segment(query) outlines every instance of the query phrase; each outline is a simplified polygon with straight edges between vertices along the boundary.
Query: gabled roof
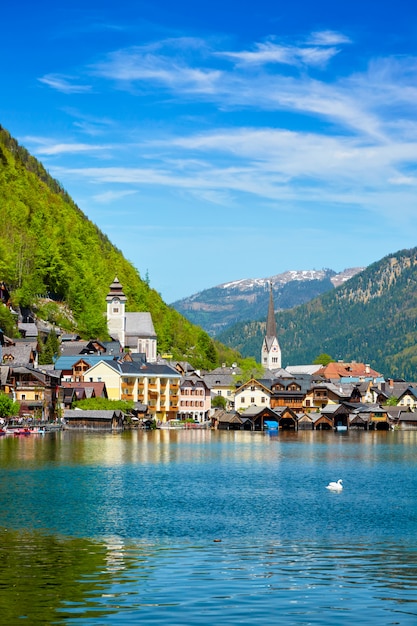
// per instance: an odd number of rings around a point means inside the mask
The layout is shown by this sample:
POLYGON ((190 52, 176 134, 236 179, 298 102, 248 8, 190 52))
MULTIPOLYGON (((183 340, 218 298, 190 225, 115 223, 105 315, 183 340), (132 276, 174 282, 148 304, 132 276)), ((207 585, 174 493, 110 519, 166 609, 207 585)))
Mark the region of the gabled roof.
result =
POLYGON ((36 355, 36 351, 37 341, 23 341, 16 341, 15 345, 7 346, 3 347, 2 354, 3 362, 11 366, 26 365, 32 363, 36 355))
POLYGON ((265 391, 265 393, 270 394, 271 390, 270 388, 272 381, 268 380, 261 380, 253 379, 253 378, 248 381, 247 382, 242 384, 236 391, 236 393, 238 393, 245 390, 250 387, 255 386, 265 391))
POLYGON ((119 410, 90 410, 68 409, 64 411, 64 418, 69 420, 74 419, 83 419, 106 420, 110 420, 114 417, 120 417, 124 414, 119 410))
POLYGON ((403 391, 403 392, 398 399, 400 401, 403 397, 408 396, 410 396, 416 400, 417 400, 417 389, 409 385, 405 391, 403 391))

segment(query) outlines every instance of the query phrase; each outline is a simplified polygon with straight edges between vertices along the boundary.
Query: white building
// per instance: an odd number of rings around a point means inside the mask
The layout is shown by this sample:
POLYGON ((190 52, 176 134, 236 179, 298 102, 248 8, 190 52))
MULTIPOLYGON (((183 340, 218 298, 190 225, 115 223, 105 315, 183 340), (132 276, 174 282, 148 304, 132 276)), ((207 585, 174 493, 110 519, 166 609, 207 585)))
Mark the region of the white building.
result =
POLYGON ((142 353, 146 355, 146 360, 151 363, 156 361, 157 357, 157 338, 153 324, 152 318, 150 312, 126 312, 125 307, 127 299, 123 291, 122 286, 117 277, 110 286, 110 291, 106 297, 107 307, 107 324, 109 335, 114 339, 118 339, 123 349, 127 349, 133 353, 142 353))

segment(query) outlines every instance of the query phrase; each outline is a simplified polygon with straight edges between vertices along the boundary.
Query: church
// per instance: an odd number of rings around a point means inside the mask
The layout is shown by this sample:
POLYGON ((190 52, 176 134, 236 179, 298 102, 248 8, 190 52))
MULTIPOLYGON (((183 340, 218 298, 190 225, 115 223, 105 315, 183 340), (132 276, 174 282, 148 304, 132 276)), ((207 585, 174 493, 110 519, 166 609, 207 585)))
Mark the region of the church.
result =
POLYGON ((146 355, 147 362, 152 363, 157 361, 157 338, 153 324, 152 318, 150 312, 127 312, 125 310, 127 299, 123 291, 122 285, 116 276, 110 287, 109 292, 106 297, 107 309, 107 325, 109 334, 112 339, 119 341, 123 349, 135 353, 141 353, 146 355))
POLYGON ((264 338, 261 350, 261 363, 264 368, 270 370, 281 369, 281 349, 277 337, 276 321, 275 317, 273 297, 272 287, 272 283, 270 283, 270 292, 269 303, 266 326, 266 334, 264 338))

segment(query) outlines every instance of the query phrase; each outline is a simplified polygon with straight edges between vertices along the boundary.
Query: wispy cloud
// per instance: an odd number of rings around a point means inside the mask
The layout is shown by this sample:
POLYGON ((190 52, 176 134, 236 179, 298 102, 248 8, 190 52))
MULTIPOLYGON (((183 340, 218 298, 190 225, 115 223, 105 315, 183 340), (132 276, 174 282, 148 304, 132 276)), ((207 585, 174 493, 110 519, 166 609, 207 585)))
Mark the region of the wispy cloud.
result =
POLYGON ((87 153, 102 152, 108 150, 109 146, 100 144, 82 143, 75 142, 71 143, 56 143, 47 138, 31 136, 26 136, 24 139, 25 143, 32 146, 35 153, 41 156, 49 155, 50 156, 54 155, 87 153))
POLYGON ((48 74, 38 79, 42 83, 47 85, 53 89, 66 94, 76 94, 90 92, 92 89, 91 85, 80 84, 75 82, 75 78, 71 76, 67 76, 55 74, 48 74))
POLYGON ((351 39, 344 34, 339 32, 328 30, 318 31, 312 33, 307 39, 307 44, 315 45, 330 46, 346 44, 352 43, 351 39))
POLYGON ((106 204, 114 202, 115 200, 119 200, 128 196, 135 195, 137 192, 137 190, 126 190, 118 191, 110 190, 103 193, 97 194, 93 196, 94 200, 99 203, 106 204))
MULTIPOLYGON (((202 93, 212 93, 215 89, 216 84, 221 75, 221 71, 216 69, 197 67, 192 67, 179 57, 167 56, 153 49, 161 46, 146 46, 117 51, 109 55, 106 60, 91 67, 92 73, 97 76, 123 83, 143 82, 148 83, 156 82, 174 90, 188 91, 202 93)), ((195 40, 181 40, 173 47, 182 49, 186 46, 197 46, 195 40)))
POLYGON ((316 47, 307 46, 303 47, 278 45, 271 42, 256 44, 254 50, 246 51, 218 52, 219 56, 235 61, 240 64, 253 65, 276 64, 280 64, 297 66, 301 65, 322 66, 326 64, 330 59, 338 53, 338 49, 334 47, 325 48, 316 46, 316 47))

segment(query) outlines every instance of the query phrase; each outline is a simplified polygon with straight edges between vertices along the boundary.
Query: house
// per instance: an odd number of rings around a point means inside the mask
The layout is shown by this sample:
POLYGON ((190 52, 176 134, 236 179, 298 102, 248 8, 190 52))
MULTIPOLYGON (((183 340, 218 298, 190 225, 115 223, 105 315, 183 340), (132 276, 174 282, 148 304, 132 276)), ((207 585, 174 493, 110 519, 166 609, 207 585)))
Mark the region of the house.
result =
POLYGON ((271 397, 270 381, 266 380, 257 380, 253 378, 237 388, 235 392, 234 406, 237 411, 242 411, 248 407, 254 405, 261 407, 270 407, 270 395, 271 397))
POLYGON ((122 411, 118 410, 89 410, 89 411, 74 409, 76 410, 65 410, 64 415, 64 419, 67 429, 82 429, 87 430, 91 429, 98 430, 106 430, 110 431, 123 429, 124 419, 122 411))
POLYGON ((204 380, 211 392, 212 398, 216 395, 223 396, 226 400, 226 408, 229 410, 235 406, 235 394, 236 388, 242 384, 241 377, 241 370, 234 363, 232 367, 228 367, 224 364, 222 366, 203 375, 204 380))
POLYGON ((73 402, 91 398, 108 398, 105 383, 101 382, 70 382, 62 381, 59 392, 59 400, 62 408, 71 408, 73 403, 73 402))
POLYGON ((180 381, 179 390, 179 402, 178 419, 193 419, 202 422, 209 420, 211 405, 211 394, 209 389, 203 378, 195 374, 196 375, 183 376, 180 381))
POLYGON ((343 402, 361 402, 361 389, 357 383, 341 383, 337 384, 330 382, 320 382, 312 384, 306 395, 304 403, 304 408, 306 411, 317 410, 319 411, 329 404, 339 404, 343 402))
POLYGON ((271 408, 276 409, 283 407, 289 407, 295 411, 303 411, 304 400, 310 386, 311 380, 311 376, 307 375, 292 375, 288 374, 284 377, 281 377, 274 380, 271 385, 271 397, 270 404, 271 408))
POLYGON ((36 368, 38 363, 38 349, 37 351, 38 344, 37 339, 13 339, 13 344, 9 341, 2 349, 2 363, 12 366, 22 366, 31 365, 36 368))
POLYGON ((57 393, 59 382, 59 378, 56 372, 52 371, 41 371, 29 365, 25 366, 9 367, 8 375, 6 384, 9 391, 17 402, 19 402, 21 415, 37 417, 41 417, 46 420, 54 419, 56 413, 57 397, 57 393))
POLYGON ((417 407, 417 388, 413 387, 412 385, 408 385, 408 386, 398 398, 397 404, 398 406, 407 407, 414 411, 417 407))

